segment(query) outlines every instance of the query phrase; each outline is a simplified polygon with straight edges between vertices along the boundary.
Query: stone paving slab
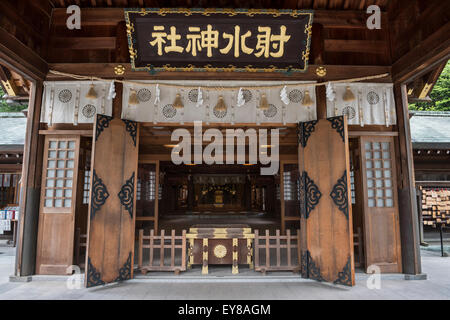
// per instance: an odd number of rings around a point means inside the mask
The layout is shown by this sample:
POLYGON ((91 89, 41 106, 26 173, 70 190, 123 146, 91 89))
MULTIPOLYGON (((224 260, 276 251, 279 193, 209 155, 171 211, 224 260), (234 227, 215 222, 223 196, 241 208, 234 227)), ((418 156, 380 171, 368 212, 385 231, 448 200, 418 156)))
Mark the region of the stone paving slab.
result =
MULTIPOLYGON (((135 299, 171 299, 176 300, 199 299, 237 300, 254 299, 349 299, 357 300, 366 299, 421 299, 446 300, 450 299, 450 258, 442 258, 436 252, 422 251, 423 270, 427 275, 427 280, 406 281, 402 275, 383 276, 381 280, 381 289, 368 289, 366 283, 370 276, 363 274, 357 274, 356 286, 350 289, 311 281, 278 282, 266 281, 231 282, 224 279, 220 281, 190 281, 186 282, 178 281, 173 277, 168 277, 162 281, 145 281, 137 279, 132 281, 95 288, 68 289, 66 281, 51 281, 43 279, 26 283, 14 282, 7 282, 8 277, 13 273, 14 255, 0 254, 0 300, 9 299, 13 300, 22 299, 66 300, 71 299, 92 299, 107 300, 118 299, 122 300, 135 299)), ((4 252, 5 248, 0 248, 0 252, 4 252)))

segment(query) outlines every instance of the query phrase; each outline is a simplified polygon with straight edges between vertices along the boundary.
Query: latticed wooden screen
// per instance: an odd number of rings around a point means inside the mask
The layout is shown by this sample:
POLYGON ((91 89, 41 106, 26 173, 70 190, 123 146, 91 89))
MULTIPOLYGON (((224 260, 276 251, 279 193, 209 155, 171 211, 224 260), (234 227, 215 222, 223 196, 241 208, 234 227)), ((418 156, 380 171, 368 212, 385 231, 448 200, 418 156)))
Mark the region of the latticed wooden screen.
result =
POLYGON ((65 138, 51 138, 47 140, 45 171, 44 169, 45 179, 44 203, 43 204, 44 208, 71 208, 73 200, 74 176, 74 172, 78 154, 77 149, 77 139, 65 138))
POLYGON ((365 142, 365 159, 364 159, 366 168, 367 188, 368 208, 376 207, 394 207, 394 201, 393 178, 391 142, 381 142, 373 141, 371 142, 365 142))

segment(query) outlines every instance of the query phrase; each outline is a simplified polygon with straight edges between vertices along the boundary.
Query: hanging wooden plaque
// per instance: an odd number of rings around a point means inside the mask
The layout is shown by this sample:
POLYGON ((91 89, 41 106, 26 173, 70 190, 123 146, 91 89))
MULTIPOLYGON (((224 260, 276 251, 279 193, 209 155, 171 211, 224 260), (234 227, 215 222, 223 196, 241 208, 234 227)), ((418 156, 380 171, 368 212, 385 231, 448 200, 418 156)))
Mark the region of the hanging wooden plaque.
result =
POLYGON ((125 9, 125 14, 132 68, 136 71, 146 70, 151 72, 164 71, 260 72, 303 72, 307 70, 309 56, 313 15, 313 11, 256 9, 168 9, 153 8, 149 9, 125 9))

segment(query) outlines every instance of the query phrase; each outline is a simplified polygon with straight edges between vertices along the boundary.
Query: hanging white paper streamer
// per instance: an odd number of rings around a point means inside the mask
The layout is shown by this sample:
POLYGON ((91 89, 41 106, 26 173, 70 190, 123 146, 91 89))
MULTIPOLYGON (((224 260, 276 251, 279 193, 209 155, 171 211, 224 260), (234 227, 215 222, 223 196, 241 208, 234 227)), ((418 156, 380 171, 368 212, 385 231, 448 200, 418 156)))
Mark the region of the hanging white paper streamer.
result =
POLYGON ((153 103, 158 104, 160 103, 160 91, 158 83, 155 88, 155 97, 156 95, 155 102, 153 103))
POLYGON ((113 100, 116 96, 115 85, 114 80, 113 82, 112 80, 110 85, 107 99, 109 100, 113 100))
POLYGON ((358 102, 358 106, 360 117, 360 126, 363 127, 364 127, 365 123, 364 122, 364 109, 362 99, 362 94, 361 90, 358 90, 358 98, 357 96, 358 102))
POLYGON ((288 105, 289 104, 289 100, 287 92, 287 88, 288 87, 284 86, 280 93, 280 98, 285 105, 288 105))
POLYGON ((245 100, 243 95, 243 91, 241 87, 238 92, 237 101, 237 106, 240 107, 244 105, 245 104, 245 100))
POLYGON ((385 88, 383 91, 384 113, 385 111, 385 121, 386 127, 389 127, 390 125, 389 111, 388 107, 387 98, 387 91, 385 88))
POLYGON ((154 104, 154 111, 153 124, 157 124, 158 123, 157 118, 158 120, 158 105, 156 104, 154 104))
POLYGON ((235 112, 234 108, 235 108, 233 104, 231 107, 231 125, 234 125, 235 123, 235 112))
POLYGON ((50 107, 49 114, 48 125, 51 126, 52 126, 53 122, 53 114, 54 102, 54 98, 55 92, 54 85, 53 83, 51 87, 50 98, 50 107))
POLYGON ((74 110, 73 124, 76 126, 78 125, 79 112, 80 102, 81 96, 80 98, 81 92, 81 87, 78 83, 76 90, 76 94, 74 110))
POLYGON ((106 90, 106 86, 104 85, 103 84, 102 90, 101 107, 100 113, 103 114, 105 114, 105 103, 106 93, 105 95, 106 90))
POLYGON ((333 88, 331 84, 332 83, 328 83, 326 90, 326 94, 327 98, 330 102, 332 102, 334 101, 336 97, 336 93, 333 88))
POLYGON ((201 89, 199 86, 198 91, 198 95, 196 107, 199 107, 203 105, 203 94, 201 89))

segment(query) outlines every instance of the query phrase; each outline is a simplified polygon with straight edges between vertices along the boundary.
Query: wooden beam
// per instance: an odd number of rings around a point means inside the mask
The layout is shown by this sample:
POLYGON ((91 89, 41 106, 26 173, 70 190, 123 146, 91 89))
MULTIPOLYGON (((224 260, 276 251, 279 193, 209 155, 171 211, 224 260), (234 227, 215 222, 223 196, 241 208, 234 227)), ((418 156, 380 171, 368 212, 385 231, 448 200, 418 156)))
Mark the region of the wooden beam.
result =
POLYGON ((91 130, 39 130, 39 134, 42 135, 77 135, 81 136, 92 137, 93 135, 93 131, 91 130))
POLYGON ((2 173, 21 173, 22 171, 22 164, 0 164, 0 169, 2 173))
MULTIPOLYGON (((314 10, 314 22, 321 24, 326 28, 348 28, 365 29, 366 27, 367 15, 365 11, 339 10, 314 10)), ((81 17, 83 26, 115 25, 124 20, 124 13, 123 8, 81 8, 81 17)), ((66 9, 62 8, 57 8, 53 10, 52 19, 52 25, 66 25, 67 16, 66 9)), ((387 26, 387 14, 382 11, 382 27, 387 26)))
POLYGON ((435 69, 427 76, 422 89, 419 94, 418 98, 421 99, 425 99, 431 92, 441 74, 445 67, 447 63, 446 61, 439 66, 435 69))
POLYGON ((392 69, 393 80, 398 83, 403 83, 411 81, 411 80, 428 72, 434 67, 446 61, 450 58, 450 39, 448 36, 450 33, 450 22, 448 22, 433 34, 423 41, 393 64, 392 69))
POLYGON ((1 82, 6 94, 11 97, 15 97, 20 95, 20 91, 18 87, 17 87, 11 74, 7 68, 3 66, 0 65, 0 78, 1 82))
POLYGON ((398 132, 393 132, 395 131, 389 132, 390 131, 382 132, 364 131, 349 131, 348 133, 349 137, 371 136, 398 136, 398 132))
POLYGON ((113 49, 116 47, 116 37, 55 37, 51 39, 49 47, 53 49, 59 49, 63 48, 67 50, 90 50, 113 49))
POLYGON ((4 29, 0 27, 0 60, 12 67, 23 75, 28 79, 32 78, 37 79, 43 79, 46 77, 48 70, 48 66, 45 60, 40 57, 37 53, 21 42, 4 29))
POLYGON ((387 54, 389 49, 389 45, 387 41, 358 40, 346 40, 324 39, 324 50, 328 52, 357 52, 362 53, 383 54, 387 54))
MULTIPOLYGON (((189 78, 191 80, 261 80, 284 81, 299 81, 338 80, 382 74, 391 72, 390 66, 362 66, 340 65, 323 65, 327 70, 327 74, 324 78, 318 77, 315 71, 318 65, 309 65, 308 70, 304 73, 295 73, 288 75, 277 73, 249 73, 223 72, 219 73, 207 72, 160 72, 152 75, 144 71, 132 71, 129 63, 121 63, 125 67, 126 71, 122 77, 125 79, 142 80, 177 80, 189 78)), ((66 73, 88 76, 94 76, 111 79, 117 78, 114 72, 114 68, 120 64, 118 63, 58 63, 49 65, 50 69, 66 73)), ((66 80, 70 79, 48 73, 47 80, 51 81, 66 80)), ((392 82, 391 76, 376 80, 376 82, 392 82)))
POLYGON ((37 30, 37 28, 32 25, 31 21, 25 21, 28 17, 20 14, 17 9, 9 5, 7 1, 0 1, 0 12, 2 12, 2 16, 6 17, 17 26, 17 28, 24 30, 27 33, 38 39, 42 42, 45 38, 45 34, 41 30, 37 30))

